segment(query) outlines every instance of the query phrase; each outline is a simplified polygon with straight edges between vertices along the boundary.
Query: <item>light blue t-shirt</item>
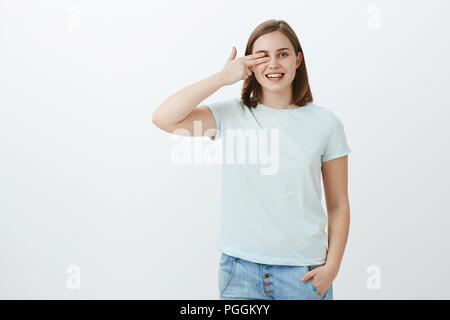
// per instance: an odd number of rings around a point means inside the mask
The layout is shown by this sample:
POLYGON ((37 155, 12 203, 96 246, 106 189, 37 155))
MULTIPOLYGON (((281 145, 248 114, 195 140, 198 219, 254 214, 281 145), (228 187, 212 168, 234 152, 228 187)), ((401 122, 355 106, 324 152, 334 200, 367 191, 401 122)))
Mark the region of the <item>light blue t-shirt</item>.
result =
POLYGON ((295 109, 276 109, 260 104, 255 108, 246 107, 238 97, 207 104, 214 116, 217 126, 217 135, 210 140, 222 144, 222 188, 218 248, 221 252, 257 263, 299 266, 313 265, 325 263, 328 247, 327 224, 327 215, 321 203, 321 163, 349 154, 351 150, 347 144, 343 124, 330 109, 310 103, 295 109), (257 157, 257 161, 250 162, 250 153, 257 157), (244 157, 238 162, 239 154, 244 157))

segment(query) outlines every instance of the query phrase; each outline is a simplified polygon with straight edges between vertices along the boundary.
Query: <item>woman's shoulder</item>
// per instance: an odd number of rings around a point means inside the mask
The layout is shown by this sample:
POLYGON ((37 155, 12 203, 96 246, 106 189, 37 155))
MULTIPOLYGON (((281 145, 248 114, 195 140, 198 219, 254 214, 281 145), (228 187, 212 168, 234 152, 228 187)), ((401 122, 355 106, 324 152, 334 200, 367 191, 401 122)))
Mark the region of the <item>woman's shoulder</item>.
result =
POLYGON ((319 115, 329 115, 329 114, 331 111, 332 110, 328 107, 321 105, 318 104, 314 102, 311 102, 307 104, 313 111, 319 115))
POLYGON ((311 104, 311 109, 317 116, 326 120, 331 121, 333 117, 336 117, 336 115, 331 107, 317 104, 318 103, 309 103, 310 106, 311 104))
POLYGON ((340 116, 338 111, 331 107, 321 105, 313 104, 313 108, 316 112, 317 118, 319 119, 325 124, 332 129, 338 127, 343 126, 343 123, 340 116))

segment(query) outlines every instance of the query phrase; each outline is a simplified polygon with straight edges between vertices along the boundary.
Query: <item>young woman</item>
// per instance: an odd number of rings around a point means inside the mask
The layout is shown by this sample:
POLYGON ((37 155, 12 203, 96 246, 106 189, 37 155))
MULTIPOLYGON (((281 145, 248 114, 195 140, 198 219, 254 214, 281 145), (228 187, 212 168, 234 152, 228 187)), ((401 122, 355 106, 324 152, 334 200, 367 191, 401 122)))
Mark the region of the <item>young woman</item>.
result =
MULTIPOLYGON (((221 137, 225 146, 229 131, 240 129, 278 130, 275 148, 278 152, 278 168, 271 174, 261 174, 259 165, 223 164, 222 209, 218 249, 222 252, 219 267, 219 299, 333 299, 332 284, 338 273, 348 236, 350 211, 347 188, 348 155, 351 151, 347 144, 342 122, 330 109, 313 104, 302 47, 292 28, 284 20, 269 20, 259 25, 250 36, 244 56, 237 59, 235 47, 222 71, 189 86, 172 95, 157 108, 153 115, 153 123, 163 130, 181 135, 205 135, 214 140, 221 137), (244 80, 241 98, 233 98, 201 106, 197 105, 222 87, 239 81, 244 80), (323 180, 327 210, 327 215, 321 203, 321 176, 323 180), (201 121, 202 131, 194 130, 194 121, 201 121)), ((227 156, 228 149, 224 149, 223 158, 227 156)))

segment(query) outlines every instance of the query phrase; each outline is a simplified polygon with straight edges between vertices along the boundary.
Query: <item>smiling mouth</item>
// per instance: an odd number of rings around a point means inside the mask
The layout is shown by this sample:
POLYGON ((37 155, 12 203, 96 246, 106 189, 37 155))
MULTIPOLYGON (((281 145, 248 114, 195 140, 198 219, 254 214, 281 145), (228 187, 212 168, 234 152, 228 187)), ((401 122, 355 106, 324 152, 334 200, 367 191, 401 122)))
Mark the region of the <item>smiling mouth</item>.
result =
POLYGON ((268 77, 268 75, 265 75, 266 78, 270 81, 275 82, 279 81, 283 79, 285 74, 283 73, 281 73, 281 76, 275 77, 268 77))

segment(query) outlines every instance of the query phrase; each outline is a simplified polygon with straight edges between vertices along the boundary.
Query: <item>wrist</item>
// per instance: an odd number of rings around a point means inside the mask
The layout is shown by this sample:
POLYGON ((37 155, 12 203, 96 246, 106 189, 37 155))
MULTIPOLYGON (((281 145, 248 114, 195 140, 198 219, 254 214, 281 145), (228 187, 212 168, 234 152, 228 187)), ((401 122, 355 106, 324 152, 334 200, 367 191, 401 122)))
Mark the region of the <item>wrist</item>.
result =
POLYGON ((330 262, 326 262, 324 266, 325 266, 327 270, 328 269, 330 273, 332 273, 334 277, 336 277, 338 273, 339 269, 339 266, 330 262))
POLYGON ((225 81, 225 79, 222 73, 223 72, 218 72, 212 75, 214 76, 211 77, 215 78, 219 87, 223 87, 227 85, 225 81))

